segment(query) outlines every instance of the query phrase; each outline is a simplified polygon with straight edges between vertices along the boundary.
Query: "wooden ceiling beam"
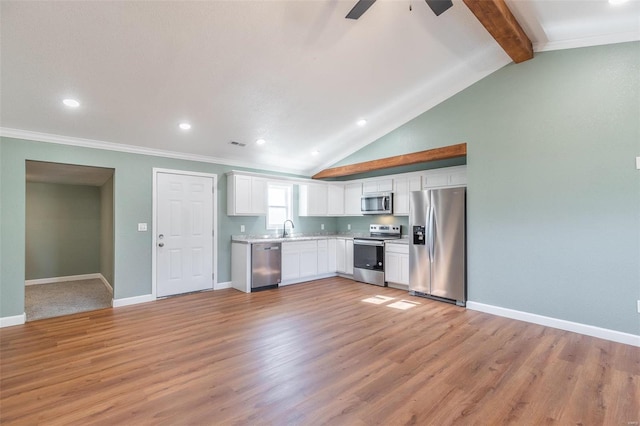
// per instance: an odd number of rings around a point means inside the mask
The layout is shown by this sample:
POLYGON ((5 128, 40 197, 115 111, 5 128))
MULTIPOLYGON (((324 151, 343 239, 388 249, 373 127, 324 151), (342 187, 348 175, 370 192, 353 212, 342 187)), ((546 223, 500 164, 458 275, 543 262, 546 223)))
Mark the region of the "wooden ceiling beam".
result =
POLYGON ((515 63, 523 62, 533 58, 533 52, 532 43, 518 22, 509 9, 504 0, 463 0, 466 5, 515 63))
POLYGON ((391 157, 327 169, 324 170, 311 177, 314 179, 333 178, 353 175, 375 171, 390 168, 411 165, 431 161, 448 159, 466 156, 466 143, 459 144, 391 157))

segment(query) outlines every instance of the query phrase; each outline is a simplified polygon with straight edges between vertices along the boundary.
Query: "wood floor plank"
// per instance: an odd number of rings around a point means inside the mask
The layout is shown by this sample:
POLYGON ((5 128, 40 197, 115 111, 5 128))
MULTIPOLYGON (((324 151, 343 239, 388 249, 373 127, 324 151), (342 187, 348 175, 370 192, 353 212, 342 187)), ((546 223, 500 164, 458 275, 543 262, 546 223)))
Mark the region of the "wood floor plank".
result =
POLYGON ((399 290, 372 286, 337 277, 247 295, 231 289, 180 296, 140 305, 95 311, 0 329, 0 423, 4 425, 41 424, 134 424, 138 425, 233 424, 367 425, 424 424, 631 424, 640 420, 640 348, 625 345, 473 311, 440 302, 410 296, 399 290))

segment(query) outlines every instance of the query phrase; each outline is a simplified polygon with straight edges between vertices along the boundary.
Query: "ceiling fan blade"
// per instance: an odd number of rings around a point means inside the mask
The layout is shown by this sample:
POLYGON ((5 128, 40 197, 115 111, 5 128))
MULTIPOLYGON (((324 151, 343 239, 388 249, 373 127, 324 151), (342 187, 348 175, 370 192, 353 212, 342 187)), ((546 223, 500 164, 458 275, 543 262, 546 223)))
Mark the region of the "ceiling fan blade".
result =
POLYGON ((425 0, 426 2, 435 14, 437 16, 438 16, 453 6, 453 4, 451 0, 425 0))
POLYGON ((377 0, 359 0, 356 4, 346 16, 347 19, 357 19, 377 0))

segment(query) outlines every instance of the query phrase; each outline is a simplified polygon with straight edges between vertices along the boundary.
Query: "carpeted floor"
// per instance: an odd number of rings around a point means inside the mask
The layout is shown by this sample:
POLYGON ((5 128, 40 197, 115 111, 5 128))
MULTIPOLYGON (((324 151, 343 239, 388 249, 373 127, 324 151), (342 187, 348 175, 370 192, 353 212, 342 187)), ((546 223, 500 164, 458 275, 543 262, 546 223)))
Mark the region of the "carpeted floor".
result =
POLYGON ((30 285, 25 287, 25 304, 26 320, 30 321, 111 307, 112 303, 112 294, 100 279, 82 280, 48 284, 30 285))

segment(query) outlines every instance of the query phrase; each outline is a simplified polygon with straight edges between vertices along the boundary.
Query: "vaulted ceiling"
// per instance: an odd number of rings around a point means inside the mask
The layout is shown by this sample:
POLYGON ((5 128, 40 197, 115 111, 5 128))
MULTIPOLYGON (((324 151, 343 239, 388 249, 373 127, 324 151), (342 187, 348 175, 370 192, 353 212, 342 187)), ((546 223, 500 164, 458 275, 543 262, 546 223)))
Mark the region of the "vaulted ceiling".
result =
MULTIPOLYGON (((314 174, 368 144, 478 80, 512 61, 462 0, 455 0, 453 6, 437 18, 423 0, 379 0, 357 20, 344 19, 357 0, 276 0, 186 2, 4 1, 0 2, 1 33, 0 130, 2 135, 145 152, 307 175, 314 174), (80 106, 72 109, 61 104, 64 98, 78 99, 80 106), (178 123, 190 122, 191 130, 180 130, 178 123), (363 127, 356 124, 361 118, 368 121, 363 127)), ((534 51, 579 47, 640 39, 640 0, 614 6, 603 0, 511 0, 506 3, 532 43, 534 51)))

